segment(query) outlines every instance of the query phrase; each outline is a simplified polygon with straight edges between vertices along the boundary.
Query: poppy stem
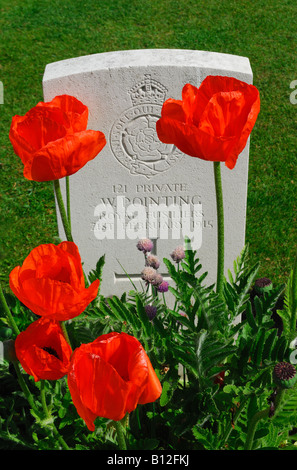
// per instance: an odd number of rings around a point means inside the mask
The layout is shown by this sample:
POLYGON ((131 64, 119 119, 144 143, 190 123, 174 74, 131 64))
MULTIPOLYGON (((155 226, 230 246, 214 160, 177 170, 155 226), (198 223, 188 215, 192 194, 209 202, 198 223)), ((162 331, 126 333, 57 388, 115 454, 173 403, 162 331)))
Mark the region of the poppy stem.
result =
POLYGON ((136 416, 138 425, 138 429, 141 430, 141 424, 139 415, 139 411, 138 406, 135 411, 136 412, 136 416))
POLYGON ((19 364, 18 362, 14 362, 13 365, 15 369, 17 376, 19 384, 29 404, 34 412, 38 415, 38 410, 35 405, 33 396, 32 395, 24 379, 20 369, 19 364))
POLYGON ((114 424, 116 429, 118 441, 119 446, 120 450, 127 450, 126 441, 125 443, 124 429, 120 421, 114 421, 114 424))
POLYGON ((2 306, 8 321, 10 327, 13 329, 15 334, 18 335, 20 332, 16 324, 8 306, 1 286, 0 284, 0 302, 2 306))
MULTIPOLYGON (((54 180, 54 189, 59 209, 64 229, 67 241, 73 242, 72 232, 71 232, 70 209, 70 202, 69 183, 69 179, 67 184, 67 177, 66 176, 67 210, 67 214, 66 212, 62 195, 59 180, 54 180)), ((83 273, 84 275, 86 287, 88 284, 88 279, 85 273, 83 273)))
MULTIPOLYGON (((14 361, 13 365, 16 372, 19 384, 32 410, 38 415, 39 413, 35 406, 34 399, 22 375, 19 365, 19 363, 14 361)), ((7 317, 9 324, 14 331, 17 336, 20 332, 15 322, 8 306, 2 289, 0 284, 0 302, 7 317)), ((52 425, 52 430, 55 436, 59 441, 63 449, 69 449, 67 445, 63 439, 58 432, 54 425, 52 425)), ((47 418, 49 414, 46 406, 47 413, 46 412, 47 418)), ((44 400, 44 404, 46 405, 44 400)))
POLYGON ((224 217, 223 194, 222 188, 221 173, 220 162, 214 162, 214 173, 216 194, 217 214, 217 283, 216 290, 217 288, 217 293, 221 295, 223 290, 224 274, 224 217))
POLYGON ((61 321, 60 324, 62 330, 65 338, 68 343, 70 346, 71 347, 72 347, 71 344, 67 330, 66 326, 64 321, 61 321))
POLYGON ((70 183, 69 176, 66 176, 66 190, 67 208, 67 214, 68 222, 70 230, 71 232, 71 217, 70 200, 70 183))
POLYGON ((232 426, 231 422, 230 424, 228 424, 226 431, 223 436, 222 443, 222 449, 225 449, 225 445, 227 442, 231 433, 234 428, 233 428, 237 422, 242 412, 246 405, 247 399, 241 402, 239 407, 234 416, 233 421, 233 426, 232 426))
MULTIPOLYGON (((44 380, 41 380, 41 384, 40 391, 41 401, 44 413, 47 419, 50 419, 51 415, 49 411, 46 403, 45 388, 44 386, 45 384, 44 380)), ((70 450, 68 446, 61 435, 59 433, 54 424, 55 423, 51 423, 49 427, 52 430, 55 437, 59 442, 61 446, 64 450, 70 450)))
POLYGON ((73 241, 72 235, 71 233, 71 229, 67 215, 65 208, 64 203, 61 192, 60 184, 59 180, 54 180, 54 188, 57 201, 62 221, 66 237, 68 241, 73 241))
POLYGON ((41 380, 40 387, 40 393, 41 401, 44 413, 45 413, 46 417, 47 418, 51 417, 50 416, 49 410, 48 410, 46 402, 45 393, 44 380, 41 380))
MULTIPOLYGON (((19 366, 19 363, 15 362, 13 364, 16 372, 19 384, 32 410, 35 414, 35 418, 42 423, 42 417, 39 411, 35 405, 34 399, 24 379, 19 366)), ((49 425, 43 425, 47 432, 51 430, 56 438, 60 442, 61 446, 64 450, 69 450, 68 446, 64 440, 55 427, 54 422, 49 425)), ((45 400, 44 390, 43 385, 43 380, 41 383, 41 399, 43 407, 43 411, 48 419, 50 416, 45 400)))

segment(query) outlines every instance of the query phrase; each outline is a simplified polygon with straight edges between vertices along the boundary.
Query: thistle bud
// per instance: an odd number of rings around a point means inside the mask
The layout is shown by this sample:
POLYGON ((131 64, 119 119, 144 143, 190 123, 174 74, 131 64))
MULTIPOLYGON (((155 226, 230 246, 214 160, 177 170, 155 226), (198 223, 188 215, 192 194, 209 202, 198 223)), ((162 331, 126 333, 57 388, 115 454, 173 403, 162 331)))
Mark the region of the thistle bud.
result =
POLYGON ((160 265, 160 262, 157 256, 151 254, 147 256, 146 261, 147 266, 153 267, 154 269, 158 269, 160 265))
POLYGON ((150 267, 146 267, 142 270, 141 274, 141 278, 146 281, 150 283, 151 283, 155 280, 157 273, 157 272, 154 268, 150 267))
POLYGON ((295 384, 297 380, 297 375, 295 367, 290 363, 284 362, 279 362, 281 363, 276 364, 273 371, 273 379, 275 383, 283 388, 292 388, 295 384))
POLYGON ((157 312, 157 307, 152 305, 146 305, 145 307, 145 311, 150 321, 156 316, 157 312))
POLYGON ((178 246, 171 254, 171 258, 177 263, 181 261, 181 260, 185 258, 185 254, 183 246, 178 246))
POLYGON ((270 291, 273 287, 272 281, 268 278, 264 277, 262 278, 260 278, 255 281, 255 286, 254 284, 255 292, 258 294, 262 295, 265 293, 270 291))
POLYGON ((155 277, 152 281, 152 284, 157 287, 163 282, 163 278, 161 274, 157 273, 156 273, 155 277))
POLYGON ((149 252, 153 249, 153 243, 150 239, 144 238, 146 239, 140 239, 137 244, 137 249, 144 252, 144 253, 149 252))
POLYGON ((168 282, 163 280, 159 286, 157 288, 158 292, 167 292, 169 290, 169 286, 168 282))

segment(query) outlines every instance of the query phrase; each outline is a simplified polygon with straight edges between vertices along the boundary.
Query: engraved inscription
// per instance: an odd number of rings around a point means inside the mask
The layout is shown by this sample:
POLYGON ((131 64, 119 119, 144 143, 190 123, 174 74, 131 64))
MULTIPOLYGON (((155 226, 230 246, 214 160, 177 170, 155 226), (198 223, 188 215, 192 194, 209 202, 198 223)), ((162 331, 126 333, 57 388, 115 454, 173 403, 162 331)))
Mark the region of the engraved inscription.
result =
POLYGON ((120 163, 128 169, 131 175, 142 175, 148 178, 148 179, 167 170, 179 160, 184 155, 175 146, 162 143, 158 138, 156 131, 156 123, 161 115, 162 104, 166 95, 166 88, 147 74, 144 78, 143 81, 136 85, 129 91, 133 107, 125 111, 114 124, 110 133, 110 143, 112 151, 120 163))
POLYGON ((92 230, 96 238, 101 240, 105 238, 122 240, 126 238, 131 239, 141 238, 162 239, 179 239, 186 236, 191 239, 192 247, 199 249, 202 244, 202 237, 204 230, 214 229, 214 221, 208 218, 202 209, 201 194, 189 194, 189 187, 187 183, 181 182, 165 183, 154 183, 136 184, 132 191, 126 184, 116 183, 112 185, 110 197, 100 197, 100 201, 94 210, 94 215, 97 219, 96 223, 92 224, 92 230))

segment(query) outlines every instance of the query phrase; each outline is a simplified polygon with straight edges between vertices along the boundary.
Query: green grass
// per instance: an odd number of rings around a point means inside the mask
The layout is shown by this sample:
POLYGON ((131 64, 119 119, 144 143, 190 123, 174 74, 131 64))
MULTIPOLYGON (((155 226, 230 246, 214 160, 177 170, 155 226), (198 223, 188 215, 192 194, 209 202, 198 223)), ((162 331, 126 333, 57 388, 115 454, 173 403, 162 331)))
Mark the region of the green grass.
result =
POLYGON ((269 277, 276 283, 285 282, 295 256, 297 235, 296 212, 296 166, 297 106, 290 103, 290 83, 297 78, 297 60, 296 43, 297 35, 295 2, 286 0, 257 1, 245 0, 198 1, 188 0, 82 0, 0 0, 0 28, 1 34, 0 79, 4 85, 4 104, 0 106, 0 194, 1 240, 0 280, 6 288, 9 273, 38 244, 53 241, 56 234, 56 224, 52 183, 31 183, 22 177, 23 166, 18 157, 14 155, 8 136, 12 115, 25 113, 42 99, 42 76, 47 63, 78 56, 115 50, 147 48, 175 48, 204 50, 248 56, 254 73, 254 84, 259 88, 261 97, 261 111, 251 138, 247 225, 247 241, 250 245, 252 261, 261 260, 261 274, 269 277))

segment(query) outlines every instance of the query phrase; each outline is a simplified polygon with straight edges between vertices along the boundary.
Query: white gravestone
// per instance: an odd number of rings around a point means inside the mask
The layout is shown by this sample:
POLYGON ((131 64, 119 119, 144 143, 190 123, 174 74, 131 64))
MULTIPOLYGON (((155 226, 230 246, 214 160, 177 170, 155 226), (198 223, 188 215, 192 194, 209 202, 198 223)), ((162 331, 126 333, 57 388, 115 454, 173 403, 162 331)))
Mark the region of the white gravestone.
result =
MULTIPOLYGON (((95 268, 96 262, 102 254, 107 255, 100 292, 104 295, 120 295, 132 287, 125 271, 139 288, 140 274, 144 266, 144 256, 136 247, 138 239, 147 237, 154 240, 154 251, 162 262, 159 271, 168 280, 162 258, 170 258, 170 253, 179 245, 183 244, 184 236, 189 235, 205 270, 209 273, 205 283, 210 284, 216 281, 217 239, 216 202, 213 169, 213 163, 205 161, 182 154, 175 146, 161 143, 157 137, 155 126, 161 112, 162 103, 169 98, 180 99, 183 86, 188 82, 198 87, 207 75, 231 76, 251 84, 252 72, 248 58, 226 54, 187 50, 166 50, 156 49, 109 52, 75 58, 46 65, 43 81, 44 100, 49 101, 59 94, 73 95, 89 107, 88 129, 104 131, 107 144, 97 157, 70 178, 72 229, 73 238, 79 248, 86 273, 95 268)), ((232 269, 233 261, 239 254, 245 244, 245 234, 249 147, 249 140, 232 171, 228 169, 221 163, 225 218, 225 270, 232 269)), ((58 215, 60 238, 66 238, 58 215)), ((65 194, 64 181, 60 183, 65 194)))

